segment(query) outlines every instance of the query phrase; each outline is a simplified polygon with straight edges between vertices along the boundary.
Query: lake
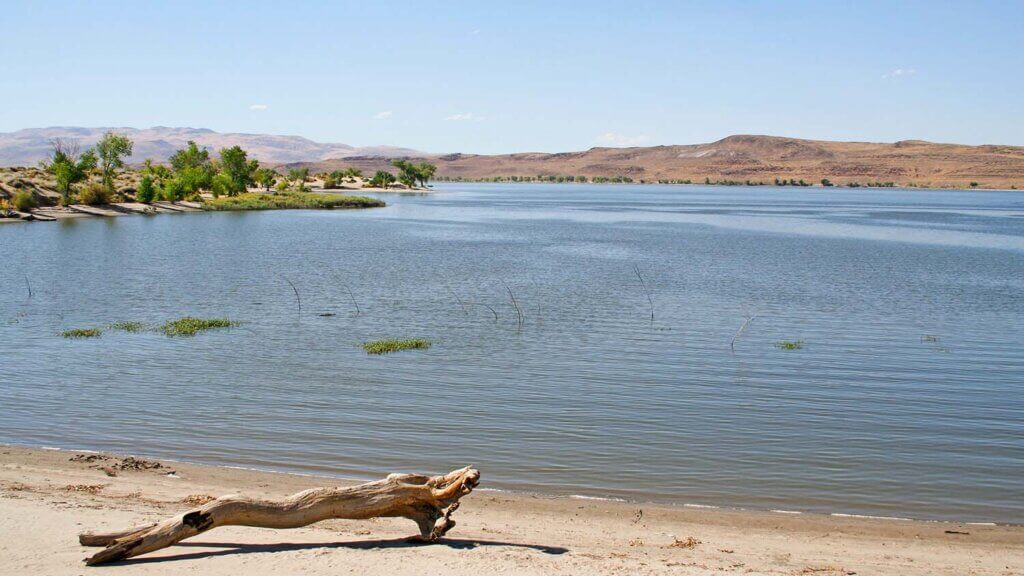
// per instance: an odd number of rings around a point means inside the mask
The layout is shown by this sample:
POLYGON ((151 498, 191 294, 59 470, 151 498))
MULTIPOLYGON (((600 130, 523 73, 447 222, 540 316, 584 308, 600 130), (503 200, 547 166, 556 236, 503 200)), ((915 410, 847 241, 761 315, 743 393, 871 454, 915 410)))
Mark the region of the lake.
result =
POLYGON ((440 472, 471 463, 483 471, 485 488, 701 505, 991 522, 1024 521, 1024 193, 755 187, 439 184, 435 195, 380 195, 390 206, 374 210, 207 213, 0 225, 0 393, 0 442, 121 452, 213 464, 368 478, 395 471, 440 472), (135 320, 154 325, 185 315, 232 318, 242 325, 185 338, 107 330, 99 339, 62 339, 61 331, 135 320), (385 337, 431 339, 434 347, 382 356, 366 355, 362 342, 385 337))

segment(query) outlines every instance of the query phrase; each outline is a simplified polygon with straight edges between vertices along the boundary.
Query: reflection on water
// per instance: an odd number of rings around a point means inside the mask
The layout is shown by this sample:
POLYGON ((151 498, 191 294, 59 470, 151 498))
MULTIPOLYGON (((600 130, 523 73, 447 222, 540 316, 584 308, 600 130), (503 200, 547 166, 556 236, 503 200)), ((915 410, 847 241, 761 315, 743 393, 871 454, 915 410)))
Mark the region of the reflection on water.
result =
POLYGON ((692 503, 990 521, 1024 521, 1024 393, 1024 321, 1024 195, 1015 193, 554 185, 446 185, 430 196, 383 195, 390 207, 370 211, 216 213, 0 226, 0 244, 7 259, 0 273, 1 442, 117 450, 197 461, 363 477, 397 470, 438 471, 474 462, 492 487, 692 503), (59 331, 129 320, 156 323, 183 315, 229 316, 245 325, 188 339, 110 332, 95 340, 64 340, 59 331), (430 350, 370 358, 358 345, 379 337, 425 337, 435 341, 430 350), (640 267, 652 293, 657 318, 653 323, 633 266, 640 267), (511 288, 525 317, 521 328, 502 282, 511 288), (772 345, 779 340, 803 340, 803 350, 785 351, 772 345), (729 343, 746 316, 757 314, 730 352, 729 343), (302 296, 302 314, 283 276, 293 281, 302 296))

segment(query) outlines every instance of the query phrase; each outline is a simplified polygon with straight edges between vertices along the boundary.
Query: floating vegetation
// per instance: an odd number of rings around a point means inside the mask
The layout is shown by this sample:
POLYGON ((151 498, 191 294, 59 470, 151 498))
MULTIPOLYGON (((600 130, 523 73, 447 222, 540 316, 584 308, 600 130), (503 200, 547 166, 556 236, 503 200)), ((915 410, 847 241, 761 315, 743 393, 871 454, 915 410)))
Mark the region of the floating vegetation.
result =
POLYGON ((794 341, 781 341, 775 342, 774 346, 779 349, 786 350, 796 350, 803 349, 805 343, 801 340, 794 341))
POLYGON ((132 333, 140 332, 146 330, 146 326, 142 322, 129 321, 119 322, 109 325, 110 330, 117 330, 132 333))
POLYGON ((100 337, 102 333, 102 329, 92 328, 86 329, 73 329, 62 332, 62 336, 65 338, 91 338, 100 337))
POLYGON ((219 328, 226 328, 236 326, 240 323, 224 318, 218 318, 206 319, 191 317, 184 317, 179 319, 167 322, 161 327, 161 331, 168 336, 193 336, 202 331, 219 328))
POLYGON ((254 193, 247 193, 229 197, 226 196, 203 200, 203 207, 208 210, 222 211, 243 210, 298 209, 372 208, 386 206, 384 201, 361 196, 353 196, 334 194, 290 192, 283 192, 274 194, 254 193))
POLYGON ((423 339, 383 339, 364 343, 363 347, 366 353, 380 355, 410 349, 429 349, 433 343, 429 340, 423 339))

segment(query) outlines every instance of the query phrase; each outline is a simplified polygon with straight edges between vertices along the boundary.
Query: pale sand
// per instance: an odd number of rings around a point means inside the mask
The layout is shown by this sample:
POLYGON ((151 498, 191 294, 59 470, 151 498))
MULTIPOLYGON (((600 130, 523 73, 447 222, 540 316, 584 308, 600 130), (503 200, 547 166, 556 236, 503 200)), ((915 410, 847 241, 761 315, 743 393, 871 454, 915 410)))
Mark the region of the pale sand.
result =
MULTIPOLYGON (((262 576, 358 574, 362 575, 503 574, 693 574, 914 575, 1024 575, 1024 527, 971 525, 701 509, 566 498, 531 497, 479 489, 465 498, 456 516, 458 525, 441 545, 412 545, 404 539, 416 531, 409 520, 331 521, 300 529, 283 531, 238 527, 218 528, 171 548, 119 564, 89 569, 80 561, 95 550, 78 546, 77 535, 81 530, 117 529, 183 512, 191 507, 182 500, 191 495, 223 495, 234 491, 273 498, 314 486, 345 484, 331 479, 166 462, 163 469, 118 471, 114 477, 96 467, 117 465, 118 459, 89 463, 69 460, 80 453, 0 446, 0 574, 51 575, 108 574, 194 574, 262 576), (691 537, 700 542, 688 547, 674 543, 691 537)), ((487 487, 487 469, 483 469, 482 489, 487 487)))

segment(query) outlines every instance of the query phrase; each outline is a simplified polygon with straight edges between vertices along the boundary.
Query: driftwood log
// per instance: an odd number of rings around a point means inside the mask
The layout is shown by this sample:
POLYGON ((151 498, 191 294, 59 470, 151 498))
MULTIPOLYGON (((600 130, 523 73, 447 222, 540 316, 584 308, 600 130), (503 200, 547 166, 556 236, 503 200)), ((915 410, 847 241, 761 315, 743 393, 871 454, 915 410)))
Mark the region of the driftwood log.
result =
POLYGON ((78 538, 83 546, 104 546, 103 550, 84 560, 88 566, 127 559, 171 546, 183 540, 220 526, 234 525, 281 529, 302 527, 325 519, 367 519, 377 517, 403 517, 416 521, 420 532, 418 539, 429 542, 437 540, 456 525, 450 516, 458 507, 460 498, 470 493, 479 481, 480 473, 469 466, 440 476, 393 474, 384 479, 355 486, 338 488, 327 487, 307 490, 278 501, 261 500, 238 495, 220 497, 198 508, 161 522, 138 526, 112 533, 83 533, 78 538))

